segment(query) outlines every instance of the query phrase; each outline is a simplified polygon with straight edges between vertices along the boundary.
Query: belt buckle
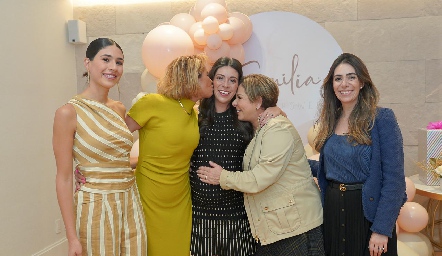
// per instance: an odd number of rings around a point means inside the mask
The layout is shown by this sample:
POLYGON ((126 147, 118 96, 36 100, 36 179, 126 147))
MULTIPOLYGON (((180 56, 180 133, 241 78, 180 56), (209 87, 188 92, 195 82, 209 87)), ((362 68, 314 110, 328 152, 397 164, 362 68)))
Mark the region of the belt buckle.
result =
POLYGON ((346 190, 345 184, 340 184, 339 187, 340 191, 345 192, 346 190))

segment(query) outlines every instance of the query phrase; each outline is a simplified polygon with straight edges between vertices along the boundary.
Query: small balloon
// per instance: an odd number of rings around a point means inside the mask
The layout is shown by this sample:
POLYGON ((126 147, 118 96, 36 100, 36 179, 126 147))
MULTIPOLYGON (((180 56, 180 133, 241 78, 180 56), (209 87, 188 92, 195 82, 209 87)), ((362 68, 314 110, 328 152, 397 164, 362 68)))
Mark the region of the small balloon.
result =
POLYGON ((225 23, 227 21, 228 15, 226 8, 222 5, 217 3, 209 3, 202 9, 201 13, 201 17, 203 20, 208 17, 211 16, 215 17, 220 24, 223 23, 225 23))
POLYGON ((227 9, 226 6, 226 1, 224 0, 197 0, 193 8, 194 9, 193 14, 197 22, 198 21, 202 21, 203 19, 201 15, 202 10, 209 4, 213 3, 217 3, 221 5, 225 8, 227 9))
POLYGON ((180 28, 186 32, 187 33, 192 25, 197 22, 196 21, 195 19, 192 15, 185 13, 179 13, 172 17, 171 21, 170 19, 170 24, 180 28))
POLYGON ((218 35, 220 36, 222 40, 228 40, 232 38, 233 34, 233 28, 230 24, 224 23, 223 23, 219 25, 218 35))
POLYGON ((212 50, 216 50, 220 48, 223 41, 219 35, 217 34, 212 34, 207 37, 207 44, 206 42, 207 47, 211 49, 212 50))
POLYGON ((218 20, 215 17, 211 16, 207 16, 202 22, 202 28, 203 28, 205 33, 209 35, 217 33, 219 29, 219 24, 218 20))
POLYGON ((414 202, 406 202, 401 209, 397 222, 399 224, 400 228, 407 232, 418 232, 422 230, 427 225, 429 216, 426 210, 423 206, 418 203, 414 202))
POLYGON ((188 33, 194 44, 194 48, 195 47, 202 49, 203 49, 205 45, 201 45, 196 42, 194 38, 195 32, 200 29, 202 29, 202 23, 200 22, 195 22, 190 28, 188 32, 188 33))
POLYGON ((208 36, 205 33, 204 29, 201 28, 201 29, 196 30, 194 34, 194 40, 197 44, 202 46, 206 45, 208 36))

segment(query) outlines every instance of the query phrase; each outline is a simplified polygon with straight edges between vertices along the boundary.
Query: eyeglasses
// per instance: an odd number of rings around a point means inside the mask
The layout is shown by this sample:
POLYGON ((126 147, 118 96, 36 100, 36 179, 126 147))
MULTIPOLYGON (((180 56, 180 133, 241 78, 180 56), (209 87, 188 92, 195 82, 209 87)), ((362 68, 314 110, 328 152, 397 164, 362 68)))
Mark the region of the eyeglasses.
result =
MULTIPOLYGON (((214 81, 216 81, 218 83, 223 83, 223 85, 226 81, 226 77, 223 75, 219 75, 221 74, 217 75, 216 74, 214 81)), ((230 77, 227 81, 227 82, 229 85, 233 85, 238 83, 238 79, 235 77, 230 77)))

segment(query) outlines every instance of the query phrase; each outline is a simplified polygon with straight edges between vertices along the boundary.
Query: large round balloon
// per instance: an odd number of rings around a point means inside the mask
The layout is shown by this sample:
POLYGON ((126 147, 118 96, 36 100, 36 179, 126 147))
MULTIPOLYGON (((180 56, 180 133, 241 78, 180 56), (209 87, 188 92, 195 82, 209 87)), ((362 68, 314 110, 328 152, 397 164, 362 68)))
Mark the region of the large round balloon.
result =
POLYGON ((245 27, 244 23, 241 19, 234 17, 229 17, 227 23, 231 25, 233 29, 233 35, 232 37, 228 42, 230 45, 239 44, 246 40, 244 40, 245 34, 245 27))
POLYGON ((429 216, 426 210, 423 206, 418 203, 414 202, 406 202, 401 209, 397 222, 402 230, 409 232, 419 232, 427 225, 429 216))
POLYGON ((252 34, 253 30, 253 25, 249 17, 246 15, 242 13, 238 12, 231 12, 233 13, 229 13, 229 17, 234 17, 238 18, 242 20, 244 24, 244 32, 243 39, 241 42, 241 44, 245 42, 249 39, 252 34))
POLYGON ((209 3, 202 9, 201 14, 201 19, 203 20, 207 17, 211 16, 215 17, 220 24, 223 23, 225 23, 227 21, 228 15, 226 8, 222 5, 218 3, 209 3))
POLYGON ((226 1, 224 0, 197 0, 194 7, 193 6, 193 11, 191 8, 191 14, 194 15, 195 19, 198 21, 202 21, 203 19, 201 15, 202 10, 209 4, 213 3, 217 3, 221 5, 225 8, 226 8, 226 1))
POLYGON ((196 21, 194 17, 190 14, 186 13, 178 13, 180 14, 177 14, 170 20, 170 24, 182 29, 183 30, 186 32, 188 32, 190 28, 196 21))
POLYGON ((398 240, 402 242, 412 249, 415 252, 419 254, 417 255, 424 256, 431 256, 433 253, 433 248, 431 243, 427 237, 421 233, 419 232, 413 233, 403 232, 402 232, 397 235, 398 240))
POLYGON ((221 57, 228 57, 230 52, 230 46, 226 42, 222 42, 221 46, 218 49, 214 50, 211 49, 206 46, 204 49, 205 52, 208 57, 208 60, 209 64, 213 64, 215 61, 221 57))
POLYGON ((148 33, 142 45, 142 59, 145 66, 151 74, 160 79, 165 73, 167 65, 173 60, 181 56, 194 54, 194 46, 192 40, 188 34, 178 27, 171 25, 163 25, 155 28, 148 33))
POLYGON ((409 177, 405 177, 406 187, 407 201, 409 202, 413 201, 416 191, 416 189, 414 183, 409 177))
POLYGON ((404 243, 398 240, 397 243, 398 256, 421 256, 417 253, 411 248, 404 243))
POLYGON ((157 91, 157 87, 158 79, 151 74, 150 73, 147 69, 145 69, 142 74, 141 77, 141 87, 143 92, 150 93, 156 93, 157 91))
POLYGON ((237 59, 241 64, 244 64, 245 60, 245 54, 244 49, 242 44, 236 44, 234 45, 230 45, 230 53, 229 57, 237 59))

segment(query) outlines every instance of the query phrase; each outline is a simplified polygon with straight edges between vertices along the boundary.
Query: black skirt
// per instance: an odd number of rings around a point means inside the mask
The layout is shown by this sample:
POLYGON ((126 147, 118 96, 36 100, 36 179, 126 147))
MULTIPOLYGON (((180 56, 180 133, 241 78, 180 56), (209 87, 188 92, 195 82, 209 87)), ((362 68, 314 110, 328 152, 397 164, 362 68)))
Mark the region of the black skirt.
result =
MULTIPOLYGON (((324 209, 324 245, 327 256, 357 255, 366 256, 370 255, 368 248, 369 242, 372 232, 370 228, 372 224, 364 216, 362 202, 362 189, 341 191, 338 186, 333 187, 330 181, 326 191, 324 209)), ((397 256, 397 238, 395 228, 392 232, 392 238, 388 238, 388 251, 381 255, 397 256)))

